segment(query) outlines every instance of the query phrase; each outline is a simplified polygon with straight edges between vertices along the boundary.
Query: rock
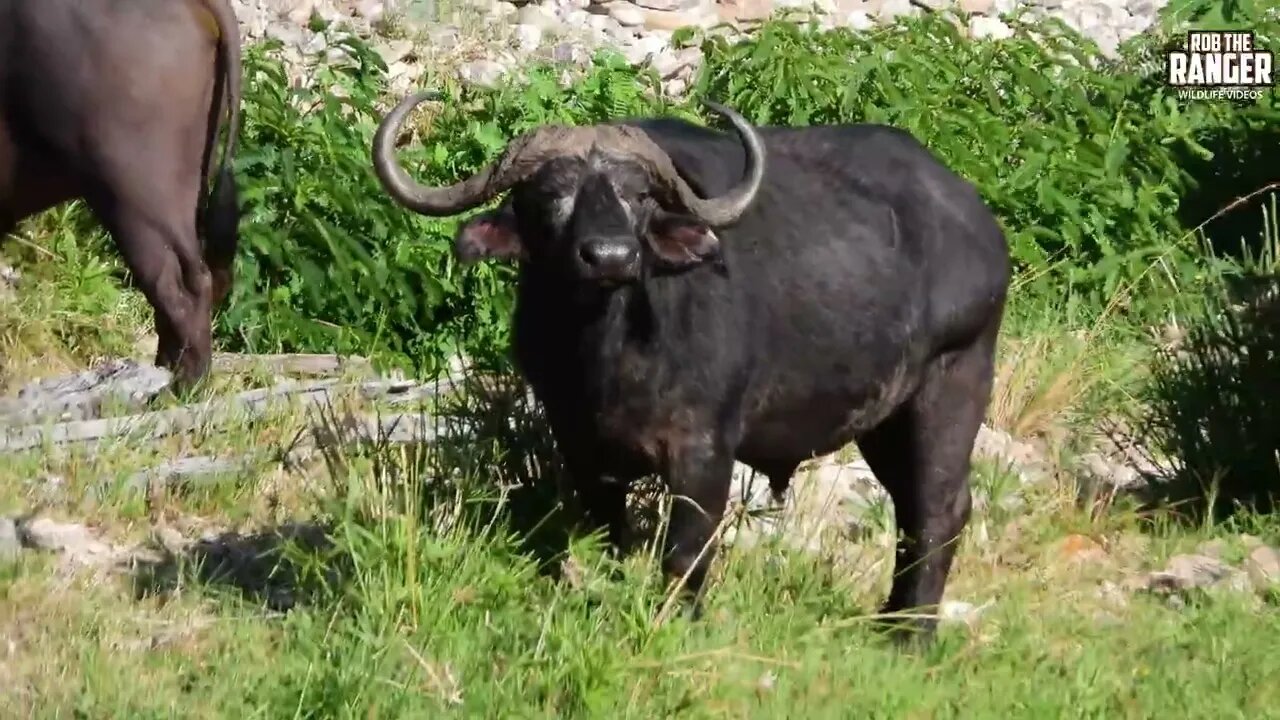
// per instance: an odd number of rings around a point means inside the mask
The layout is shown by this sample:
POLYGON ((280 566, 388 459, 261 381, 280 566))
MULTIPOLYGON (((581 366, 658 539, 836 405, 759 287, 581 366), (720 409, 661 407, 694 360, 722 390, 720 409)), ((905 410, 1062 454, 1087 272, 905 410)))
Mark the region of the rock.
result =
POLYGON ((361 0, 355 3, 353 10, 353 15, 366 20, 371 23, 376 23, 386 14, 386 5, 382 2, 378 0, 361 0))
POLYGON ((704 7, 695 10, 677 11, 668 12, 649 10, 644 10, 644 27, 650 30, 654 30, 674 32, 684 27, 711 28, 718 22, 718 15, 713 6, 709 8, 704 7))
POLYGON ((397 40, 386 43, 381 43, 376 46, 376 50, 386 65, 390 66, 410 56, 414 49, 412 41, 406 40, 397 40))
POLYGON ((544 6, 530 4, 522 7, 517 12, 516 19, 519 24, 533 26, 544 32, 558 28, 559 23, 553 10, 544 6))
POLYGON ((466 63, 459 68, 459 75, 464 82, 483 87, 496 87, 503 76, 506 72, 506 68, 501 64, 492 60, 482 59, 466 63))
POLYGON ((624 54, 633 65, 637 65, 648 62, 652 63, 662 79, 674 76, 674 72, 669 75, 664 72, 664 57, 669 62, 674 62, 672 53, 663 53, 665 43, 662 39, 647 35, 643 35, 624 47, 624 54))
POLYGON ((978 39, 988 38, 996 40, 1006 39, 1012 37, 1014 33, 1012 29, 999 19, 982 16, 978 16, 970 19, 969 28, 972 37, 978 39))
POLYGON ((687 47, 671 53, 663 53, 653 59, 653 67, 662 79, 671 79, 683 71, 696 69, 701 63, 703 59, 701 50, 696 47, 687 47))
POLYGON ((1200 588, 1225 588, 1236 591, 1244 591, 1250 588, 1249 579, 1246 574, 1217 559, 1207 556, 1206 555, 1178 555, 1170 558, 1165 570, 1148 574, 1145 580, 1145 589, 1159 593, 1174 593, 1200 588))
POLYGON ((614 0, 605 5, 597 6, 604 10, 608 16, 624 27, 636 27, 645 25, 645 12, 633 3, 622 0, 614 0))
POLYGON ((1226 549, 1226 542, 1219 538, 1201 543, 1197 548, 1197 553, 1218 560, 1222 560, 1226 549))
POLYGON ((580 65, 590 61, 591 55, 590 51, 577 44, 567 42, 556 45, 552 50, 551 55, 553 60, 558 63, 562 63, 580 65))
POLYGON ((87 562, 113 554, 113 548, 97 539, 89 529, 82 525, 71 523, 59 523, 46 518, 38 518, 18 528, 18 533, 23 545, 31 548, 63 554, 76 561, 87 562))
POLYGON ((532 52, 541 44, 543 30, 536 25, 522 24, 517 24, 513 30, 513 38, 516 48, 524 52, 532 52))
POLYGON ((750 21, 760 21, 768 18, 774 10, 774 0, 725 0, 715 4, 720 20, 727 23, 750 21))
POLYGON ((634 4, 641 8, 664 11, 672 11, 684 9, 692 5, 697 5, 699 0, 632 0, 634 4))
POLYGON ((900 16, 913 16, 918 14, 918 9, 913 6, 909 0, 883 0, 877 14, 878 19, 884 22, 888 22, 900 16))
POLYGON ((315 0, 292 0, 291 2, 280 4, 279 17, 286 20, 291 24, 297 26, 305 26, 310 20, 312 15, 316 10, 316 4, 315 0))
POLYGON ((306 40, 305 31, 300 27, 293 25, 274 24, 267 27, 265 35, 270 39, 274 39, 279 41, 287 46, 300 47, 304 44, 306 40))
POLYGON ((1244 563, 1244 569, 1255 586, 1265 588, 1280 584, 1280 549, 1263 545, 1253 549, 1244 563))
POLYGON ((874 27, 875 23, 870 14, 861 10, 855 10, 848 13, 845 19, 845 24, 852 29, 859 31, 868 31, 874 27))
POLYGON ((0 517, 0 563, 16 560, 21 555, 22 545, 19 537, 17 525, 13 519, 8 517, 0 517))

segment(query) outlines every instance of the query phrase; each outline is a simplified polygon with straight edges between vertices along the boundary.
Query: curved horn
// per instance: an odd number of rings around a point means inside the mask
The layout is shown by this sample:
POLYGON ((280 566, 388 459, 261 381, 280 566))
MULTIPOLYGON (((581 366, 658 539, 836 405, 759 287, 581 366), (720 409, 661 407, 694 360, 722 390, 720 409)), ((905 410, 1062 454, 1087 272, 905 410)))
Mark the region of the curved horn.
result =
POLYGON ((666 175, 665 179, 689 212, 710 226, 722 226, 734 222, 744 213, 754 200, 761 186, 765 168, 765 151, 759 135, 739 113, 718 103, 703 101, 705 106, 728 120, 740 138, 746 154, 744 176, 740 183, 719 197, 704 199, 699 197, 678 173, 668 157, 659 166, 659 175, 666 175))
POLYGON ((439 100, 442 96, 436 91, 421 91, 400 101, 380 122, 373 139, 372 150, 374 169, 383 187, 396 202, 418 213, 430 216, 447 216, 481 205, 502 192, 519 179, 511 172, 513 161, 520 155, 531 139, 527 137, 514 139, 500 158, 470 177, 452 185, 441 187, 433 187, 422 184, 413 179, 395 159, 395 140, 408 113, 424 100, 439 100))

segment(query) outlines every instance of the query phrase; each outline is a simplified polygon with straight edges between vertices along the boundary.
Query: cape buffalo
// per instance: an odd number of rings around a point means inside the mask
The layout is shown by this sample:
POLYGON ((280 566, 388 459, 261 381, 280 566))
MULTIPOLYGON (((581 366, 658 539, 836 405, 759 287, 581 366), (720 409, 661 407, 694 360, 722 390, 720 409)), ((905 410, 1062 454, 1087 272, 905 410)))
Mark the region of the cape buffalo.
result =
POLYGON ((154 309, 158 346, 156 364, 174 370, 176 388, 203 378, 211 360, 211 311, 230 291, 238 230, 238 197, 231 165, 237 140, 241 97, 241 52, 238 23, 226 0, 0 0, 0 241, 20 220, 68 200, 82 198, 111 234, 133 278, 154 309), (224 104, 227 113, 225 145, 214 186, 206 201, 206 186, 224 104))
MULTIPOLYGON (((543 407, 562 456, 593 524, 607 527, 612 542, 624 544, 625 490, 631 480, 659 472, 675 498, 664 546, 666 574, 686 577, 696 616, 736 458, 765 475, 780 496, 800 462, 855 442, 893 501, 901 538, 886 612, 937 608, 960 536, 970 516, 970 453, 991 394, 995 349, 1011 274, 1008 241, 973 185, 954 174, 906 131, 870 124, 799 128, 753 127, 731 109, 707 103, 734 126, 735 136, 675 119, 634 119, 587 127, 544 126, 514 139, 493 164, 453 186, 434 188, 417 183, 394 159, 397 131, 413 106, 437 95, 429 91, 406 97, 383 119, 372 143, 375 172, 394 201, 425 216, 453 215, 510 191, 500 206, 462 223, 455 237, 455 254, 464 262, 492 256, 520 263, 514 327, 515 360, 543 407)), ((937 621, 915 615, 895 625, 931 641, 937 621)))

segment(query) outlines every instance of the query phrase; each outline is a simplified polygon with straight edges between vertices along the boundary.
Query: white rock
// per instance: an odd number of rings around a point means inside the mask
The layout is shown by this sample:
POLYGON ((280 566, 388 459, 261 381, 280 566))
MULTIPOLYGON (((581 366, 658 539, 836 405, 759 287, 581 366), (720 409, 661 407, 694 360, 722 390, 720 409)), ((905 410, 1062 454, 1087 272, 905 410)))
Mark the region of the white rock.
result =
POLYGON ((356 16, 364 19, 371 23, 377 22, 385 15, 386 7, 384 3, 377 0, 361 0, 355 4, 354 13, 356 16))
POLYGON ((384 43, 380 43, 375 48, 378 53, 386 64, 390 66, 407 57, 413 50, 413 45, 412 41, 406 40, 395 40, 384 43))
POLYGON ((518 10, 516 17, 518 23, 536 27, 543 31, 550 30, 557 27, 558 23, 554 10, 545 6, 534 5, 530 4, 522 7, 518 10))
POLYGON ((589 62, 591 57, 591 52, 577 44, 565 42, 557 45, 552 49, 552 58, 555 62, 579 65, 589 62))
POLYGON ((1244 564, 1245 569, 1254 584, 1260 587, 1280 584, 1280 549, 1262 545, 1253 549, 1244 564))
POLYGON ((111 553, 112 547, 98 540, 86 526, 73 523, 59 523, 46 518, 39 518, 25 524, 19 531, 26 545, 38 549, 66 554, 78 559, 90 559, 95 556, 103 556, 111 553))
POLYGON ((918 14, 919 10, 912 5, 909 0, 884 0, 877 14, 878 18, 882 21, 890 21, 895 18, 901 16, 913 16, 918 14))
POLYGON ((459 75, 465 82, 482 87, 495 87, 506 72, 506 68, 501 64, 492 60, 482 59, 466 63, 459 68, 459 75))
POLYGON ((855 10, 848 13, 845 19, 845 25, 857 31, 868 31, 874 27, 875 23, 870 14, 862 10, 855 10))
MULTIPOLYGON (((671 53, 662 53, 656 56, 653 61, 653 66, 661 78, 666 79, 672 78, 688 68, 693 68, 701 64, 703 58, 701 50, 697 47, 686 47, 671 53)), ((659 43, 658 48, 660 49, 664 43, 659 43)))
POLYGON ((543 31, 540 27, 534 25, 524 24, 519 24, 514 27, 513 32, 514 41, 517 48, 524 52, 530 52, 536 49, 541 43, 543 31))
POLYGON ((643 11, 633 3, 622 0, 614 0, 604 6, 609 16, 623 26, 628 27, 642 26, 645 21, 645 16, 643 11))
POLYGON ((982 16, 971 18, 969 26, 972 37, 977 38, 988 38, 998 40, 1006 39, 1012 37, 1014 33, 1012 29, 999 19, 982 16))
POLYGON ((637 6, 656 10, 669 11, 683 9, 691 5, 696 5, 698 0, 666 0, 632 0, 637 6))

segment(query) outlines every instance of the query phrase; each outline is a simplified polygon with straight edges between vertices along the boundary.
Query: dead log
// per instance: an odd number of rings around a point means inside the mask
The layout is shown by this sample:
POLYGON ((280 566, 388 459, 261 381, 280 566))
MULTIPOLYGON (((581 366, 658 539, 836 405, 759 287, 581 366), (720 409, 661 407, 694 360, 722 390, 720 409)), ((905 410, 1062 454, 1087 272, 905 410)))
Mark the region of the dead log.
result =
POLYGON ((260 369, 275 375, 293 375, 315 377, 339 376, 348 370, 371 376, 373 369, 371 361, 361 356, 341 356, 333 354, 259 354, 215 353, 213 359, 213 370, 219 373, 241 374, 260 369))
MULTIPOLYGON (((46 445, 92 442, 128 436, 143 441, 153 440, 223 422, 239 414, 250 419, 262 416, 272 402, 295 398, 307 408, 333 401, 333 396, 344 390, 355 390, 365 401, 399 396, 421 386, 416 382, 408 380, 377 380, 354 385, 341 386, 336 378, 305 383, 286 383, 271 388, 251 390, 225 399, 166 410, 109 418, 58 423, 51 426, 29 425, 0 432, 0 453, 28 450, 46 445)), ((441 392, 451 387, 453 382, 445 381, 438 384, 431 392, 441 392)))

